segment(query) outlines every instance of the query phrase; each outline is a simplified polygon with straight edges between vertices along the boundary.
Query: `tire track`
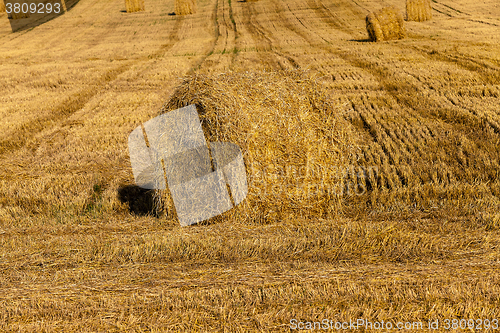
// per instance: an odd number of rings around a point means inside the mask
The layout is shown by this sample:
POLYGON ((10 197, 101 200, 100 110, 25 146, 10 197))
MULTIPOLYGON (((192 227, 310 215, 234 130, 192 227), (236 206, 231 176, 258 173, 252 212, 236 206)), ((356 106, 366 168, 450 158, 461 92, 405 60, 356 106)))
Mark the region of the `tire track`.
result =
POLYGON ((277 50, 279 46, 274 46, 272 39, 275 39, 271 32, 260 25, 256 18, 255 3, 252 2, 243 4, 243 22, 248 32, 251 34, 257 49, 257 53, 263 63, 268 65, 274 69, 286 69, 290 67, 297 68, 300 67, 293 58, 283 54, 277 50), (289 63, 285 63, 279 59, 285 59, 289 63), (258 45, 263 45, 263 47, 259 49, 258 45), (269 53, 274 53, 274 56, 273 56, 269 53))
POLYGON ((216 0, 215 3, 214 8, 212 12, 212 21, 214 24, 214 40, 211 47, 210 51, 206 54, 198 61, 195 64, 188 72, 187 75, 191 75, 196 71, 200 69, 202 65, 209 56, 213 54, 220 37, 220 31, 218 21, 218 14, 219 0, 216 0))
POLYGON ((461 55, 456 52, 452 54, 446 53, 415 46, 410 46, 412 48, 432 61, 440 61, 454 64, 462 68, 480 75, 485 82, 493 85, 500 84, 500 66, 496 66, 485 63, 485 62, 468 55, 467 57, 461 55))
MULTIPOLYGON (((321 20, 333 28, 340 31, 352 36, 356 35, 356 31, 338 17, 338 15, 325 6, 321 0, 307 0, 307 3, 309 6, 316 14, 321 20)), ((348 5, 346 1, 340 1, 338 6, 350 12, 351 15, 355 17, 363 17, 366 13, 358 10, 353 7, 348 5)))
MULTIPOLYGON (((279 16, 280 24, 300 37, 312 48, 321 49, 342 59, 352 66, 370 74, 377 79, 387 95, 387 99, 380 100, 380 96, 376 96, 374 102, 380 105, 381 101, 385 103, 384 110, 389 113, 391 117, 397 117, 399 112, 403 112, 414 121, 423 122, 424 128, 429 128, 429 135, 426 144, 449 152, 444 155, 439 155, 435 152, 423 158, 433 165, 433 161, 438 161, 442 165, 450 167, 445 170, 459 170, 457 176, 464 181, 473 181, 474 177, 488 181, 495 181, 495 173, 490 170, 499 159, 498 149, 490 152, 482 151, 483 156, 479 158, 473 153, 476 145, 481 146, 481 133, 485 130, 481 122, 473 117, 460 118, 468 122, 469 120, 480 127, 469 128, 466 124, 456 123, 457 110, 442 107, 440 99, 436 100, 425 95, 421 85, 416 85, 407 79, 406 73, 397 67, 390 67, 350 49, 334 46, 320 35, 307 27, 297 15, 290 8, 288 4, 281 4, 274 0, 275 9, 279 16), (455 147, 455 140, 463 140, 472 144, 458 152, 449 151, 455 147), (484 173, 469 172, 463 169, 463 163, 471 167, 484 171, 484 173), (485 167, 482 158, 487 158, 493 166, 485 167), (292 23, 286 14, 286 7, 296 22, 292 23), (452 139, 445 137, 450 129, 453 135, 452 139), (441 125, 435 125, 444 120, 445 124, 441 125), (321 38, 322 43, 315 42, 321 38), (456 163, 462 163, 462 167, 456 163)), ((374 140, 383 143, 383 154, 389 158, 389 165, 395 165, 400 162, 400 158, 407 159, 414 155, 403 154, 393 140, 389 140, 385 135, 377 138, 381 130, 387 134, 387 130, 382 128, 377 129, 367 124, 374 140)), ((419 176, 422 183, 442 181, 443 185, 456 176, 446 171, 442 171, 433 167, 432 171, 422 169, 419 176)), ((461 63, 465 70, 476 72, 485 68, 482 64, 472 62, 472 64, 461 63)), ((406 184, 408 178, 403 171, 398 169, 394 171, 397 175, 401 184, 406 184)), ((378 108, 366 112, 376 114, 382 111, 378 108)), ((458 107, 464 115, 469 114, 468 110, 458 107)), ((443 61, 457 65, 456 59, 443 61)), ((426 148, 421 146, 420 151, 425 152, 426 148)), ((497 82, 495 75, 492 82, 497 82)))
MULTIPOLYGON (((50 128, 62 123, 71 115, 82 108, 108 84, 116 79, 120 75, 147 58, 128 61, 107 71, 89 87, 84 88, 67 98, 61 103, 55 106, 49 114, 39 117, 21 125, 6 133, 0 139, 0 156, 13 151, 20 149, 24 146, 37 134, 48 128, 50 128)), ((160 57, 173 47, 179 41, 178 34, 183 24, 183 19, 181 18, 176 20, 173 28, 168 38, 168 42, 160 47, 160 49, 153 53, 150 57, 160 57)))
MULTIPOLYGON (((452 63, 471 71, 480 71, 484 68, 490 71, 488 75, 496 77, 500 72, 500 66, 490 66, 468 54, 467 57, 458 55, 456 53, 450 54, 446 54, 432 50, 415 46, 409 46, 411 47, 422 55, 426 55, 435 60, 452 63)), ((321 0, 307 0, 311 8, 315 10, 317 16, 319 17, 329 25, 336 29, 339 24, 334 19, 326 18, 323 16, 335 15, 325 7, 321 0), (317 7, 321 7, 325 9, 315 9, 317 7)), ((358 10, 351 4, 355 1, 342 1, 342 7, 350 12, 353 16, 359 20, 364 20, 365 13, 358 10)), ((445 6, 453 10, 458 13, 471 16, 470 15, 452 7, 442 4, 445 6)), ((339 30, 352 34, 353 30, 348 28, 340 28, 339 30)), ((499 79, 497 79, 491 84, 498 84, 499 79)), ((485 81, 489 82, 491 78, 485 77, 485 81)), ((479 22, 479 21, 471 19, 467 19, 468 21, 479 22)), ((480 22, 486 24, 495 25, 487 22, 480 22)), ((433 0, 434 3, 441 4, 435 0, 433 0)), ((328 45, 329 41, 324 40, 328 45)))
POLYGON ((457 9, 445 4, 441 2, 435 1, 437 0, 432 0, 432 1, 435 5, 439 6, 441 10, 438 10, 434 8, 436 6, 433 6, 433 9, 441 13, 450 17, 456 17, 457 12, 458 14, 470 16, 470 14, 466 13, 463 12, 457 9), (445 13, 444 11, 448 11, 450 13, 445 13))
POLYGON ((449 17, 456 18, 462 18, 470 22, 479 23, 492 26, 496 26, 499 27, 500 25, 494 23, 476 19, 468 18, 466 17, 471 17, 472 15, 451 6, 435 0, 432 0, 433 4, 433 10, 437 11, 438 12, 449 17))
MULTIPOLYGON (((312 38, 308 36, 308 32, 300 31, 295 24, 294 26, 283 13, 277 2, 278 0, 274 0, 275 6, 280 15, 281 23, 291 31, 295 33, 305 41, 313 48, 319 48, 327 52, 338 56, 351 65, 369 73, 375 77, 382 85, 388 93, 394 97, 396 101, 404 106, 408 106, 412 107, 422 103, 421 99, 416 103, 408 104, 408 98, 403 98, 403 91, 399 92, 398 85, 392 82, 404 82, 404 86, 409 90, 404 92, 413 91, 418 94, 420 89, 409 82, 395 71, 389 68, 383 69, 377 64, 351 51, 338 48, 333 48, 330 43, 322 37, 315 33, 324 43, 320 44, 311 41, 312 38)), ((490 66, 479 61, 463 57, 442 55, 438 53, 413 46, 414 50, 427 57, 432 61, 439 60, 459 66, 469 71, 478 72, 486 82, 493 85, 500 83, 500 69, 495 66, 490 66)), ((288 5, 285 5, 294 17, 303 25, 302 21, 291 11, 288 5)), ((433 102, 429 106, 436 106, 433 102)), ((311 30, 304 26, 307 31, 311 30)))
POLYGON ((206 56, 202 58, 189 74, 196 72, 208 72, 225 70, 230 69, 233 67, 236 57, 237 50, 236 47, 236 37, 237 31, 232 12, 232 7, 231 0, 217 0, 212 16, 215 28, 215 38, 211 49, 206 56), (229 58, 229 61, 224 61, 228 54, 229 58))

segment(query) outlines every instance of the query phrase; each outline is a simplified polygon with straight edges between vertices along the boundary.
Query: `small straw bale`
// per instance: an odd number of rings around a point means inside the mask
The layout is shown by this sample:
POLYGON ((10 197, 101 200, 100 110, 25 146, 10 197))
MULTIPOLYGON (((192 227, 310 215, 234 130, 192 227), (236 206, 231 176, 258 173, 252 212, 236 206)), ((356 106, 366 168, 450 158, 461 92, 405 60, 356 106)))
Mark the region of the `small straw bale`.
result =
POLYGON ((393 6, 388 6, 367 15, 366 20, 366 27, 371 41, 381 41, 399 39, 404 38, 406 36, 403 16, 399 10, 393 6))
POLYGON ((126 4, 126 9, 127 13, 142 11, 146 10, 145 9, 145 7, 144 0, 125 0, 126 4))
POLYGON ((4 5, 4 0, 0 0, 0 13, 5 12, 6 10, 5 3, 4 5))
POLYGON ((423 22, 432 19, 432 9, 430 0, 406 0, 406 20, 409 21, 423 22))
MULTIPOLYGON (((160 111, 163 113, 196 103, 207 142, 230 142, 238 145, 243 153, 247 175, 248 193, 246 199, 235 208, 226 213, 239 220, 248 220, 266 222, 289 217, 331 216, 341 209, 342 193, 338 190, 344 183, 337 170, 346 166, 354 154, 356 139, 350 123, 342 116, 341 106, 329 99, 327 91, 318 80, 305 71, 291 70, 272 72, 254 72, 195 75, 186 79, 160 111)), ((173 204, 167 192, 159 194, 163 212, 172 211, 173 204)))
POLYGON ((196 0, 176 0, 175 3, 175 14, 178 15, 187 15, 196 13, 197 9, 196 2, 196 0))

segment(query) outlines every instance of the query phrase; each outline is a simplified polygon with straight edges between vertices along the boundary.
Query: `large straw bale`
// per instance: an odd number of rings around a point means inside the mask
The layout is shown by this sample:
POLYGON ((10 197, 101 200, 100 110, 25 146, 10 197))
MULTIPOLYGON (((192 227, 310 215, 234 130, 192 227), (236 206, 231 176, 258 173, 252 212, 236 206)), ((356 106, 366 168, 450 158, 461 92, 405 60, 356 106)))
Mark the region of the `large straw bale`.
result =
POLYGON ((370 39, 377 42, 387 40, 401 39, 405 37, 406 33, 405 32, 404 21, 403 16, 399 10, 393 6, 388 6, 367 15, 366 20, 366 26, 370 39))
POLYGON ((3 12, 7 11, 6 10, 5 3, 4 5, 4 0, 0 0, 0 13, 3 12))
MULTIPOLYGON (((340 188, 344 185, 337 171, 346 165, 354 150, 356 140, 350 125, 341 114, 341 107, 330 100, 324 87, 307 73, 295 71, 228 73, 213 75, 196 75, 186 79, 162 109, 161 113, 196 103, 207 142, 231 142, 237 144, 242 150, 246 167, 248 186, 248 196, 241 204, 227 214, 235 214, 236 218, 266 221, 282 218, 286 216, 327 216, 340 210, 342 198, 340 188)), ((168 194, 163 194, 163 204, 167 212, 171 211, 172 204, 168 194)))
POLYGON ((406 0, 406 21, 415 21, 419 22, 426 21, 432 19, 432 9, 430 0, 406 0))
POLYGON ((178 15, 187 15, 196 13, 197 8, 196 4, 196 0, 176 0, 175 3, 175 14, 178 15))
POLYGON ((133 12, 144 11, 145 9, 145 7, 144 0, 125 0, 126 4, 126 11, 129 13, 133 12))

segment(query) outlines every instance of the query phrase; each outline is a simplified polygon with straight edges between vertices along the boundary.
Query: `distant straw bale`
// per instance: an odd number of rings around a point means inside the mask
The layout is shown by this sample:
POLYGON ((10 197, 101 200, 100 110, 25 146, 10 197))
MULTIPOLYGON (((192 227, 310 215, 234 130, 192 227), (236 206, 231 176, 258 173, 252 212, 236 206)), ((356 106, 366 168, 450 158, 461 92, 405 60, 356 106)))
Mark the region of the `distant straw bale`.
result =
MULTIPOLYGON (((339 189, 343 184, 337 170, 348 164, 354 150, 355 136, 350 125, 341 114, 340 106, 330 101, 324 87, 307 73, 295 71, 230 73, 215 75, 196 75, 186 79, 162 109, 162 113, 196 103, 207 142, 233 142, 241 148, 245 162, 248 180, 248 197, 232 211, 239 218, 266 221, 282 218, 286 216, 327 216, 339 210, 342 198, 339 189)), ((172 208, 171 198, 163 193, 163 206, 167 212, 172 208)))
POLYGON ((432 19, 432 9, 430 0, 406 0, 406 21, 415 21, 420 22, 430 20, 432 19))
POLYGON ((0 13, 5 12, 6 10, 5 5, 3 0, 0 0, 0 13))
POLYGON ((187 15, 196 13, 197 8, 196 4, 196 0, 176 0, 175 3, 175 14, 178 15, 187 15))
POLYGON ((133 12, 144 11, 145 9, 145 7, 144 0, 125 0, 126 4, 126 11, 129 13, 133 12))
POLYGON ((399 10, 393 6, 388 6, 367 15, 366 20, 366 26, 370 39, 377 42, 380 41, 399 39, 404 38, 406 36, 403 16, 399 10))

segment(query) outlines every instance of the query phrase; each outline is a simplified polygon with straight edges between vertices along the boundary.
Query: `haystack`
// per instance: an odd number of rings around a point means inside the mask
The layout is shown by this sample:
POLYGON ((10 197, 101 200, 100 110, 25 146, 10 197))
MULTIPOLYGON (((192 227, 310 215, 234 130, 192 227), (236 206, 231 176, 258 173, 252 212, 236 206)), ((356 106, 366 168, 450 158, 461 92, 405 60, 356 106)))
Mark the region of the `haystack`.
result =
POLYGON ((0 13, 3 12, 7 11, 6 10, 5 5, 3 0, 0 0, 0 13))
POLYGON ((175 3, 175 14, 178 15, 187 15, 196 13, 197 8, 196 4, 196 0, 176 0, 175 3))
POLYGON ((399 10, 393 6, 389 6, 368 14, 366 18, 366 26, 370 39, 377 42, 387 40, 401 39, 405 37, 406 33, 405 32, 404 21, 403 16, 399 10))
MULTIPOLYGON (((163 113, 196 103, 207 142, 232 142, 241 148, 247 172, 248 196, 242 203, 226 214, 236 214, 239 219, 265 220, 282 218, 286 216, 326 216, 339 210, 342 198, 339 188, 343 185, 338 173, 339 168, 346 166, 355 146, 355 137, 350 124, 341 115, 341 107, 330 100, 324 87, 306 72, 298 71, 225 73, 217 75, 196 75, 186 79, 162 109, 163 113)), ((169 213, 174 205, 168 195, 163 193, 163 207, 169 213)))
POLYGON ((432 19, 432 9, 430 0, 406 0, 406 21, 415 21, 419 22, 426 21, 432 19))
POLYGON ((133 12, 144 11, 145 9, 145 7, 144 0, 125 0, 126 4, 126 11, 129 13, 133 12))

